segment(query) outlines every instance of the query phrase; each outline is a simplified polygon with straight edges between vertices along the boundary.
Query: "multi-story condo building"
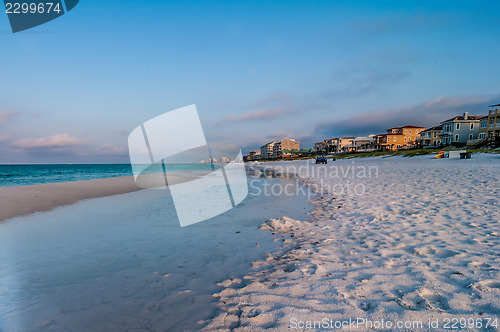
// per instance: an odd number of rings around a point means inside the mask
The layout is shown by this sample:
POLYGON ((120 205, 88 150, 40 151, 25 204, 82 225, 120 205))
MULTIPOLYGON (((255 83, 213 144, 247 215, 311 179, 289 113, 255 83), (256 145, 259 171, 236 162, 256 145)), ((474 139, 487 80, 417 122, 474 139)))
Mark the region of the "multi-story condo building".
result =
POLYGON ((273 154, 273 148, 276 143, 277 142, 273 141, 261 146, 261 159, 271 159, 273 154))
POLYGON ((285 138, 280 141, 274 143, 272 150, 272 158, 280 158, 284 157, 284 150, 290 151, 295 150, 299 150, 300 145, 301 144, 293 139, 287 138, 285 138))
POLYGON ((437 146, 441 145, 441 137, 440 135, 442 132, 443 125, 439 125, 429 128, 428 128, 420 132, 420 136, 417 140, 417 145, 424 147, 427 146, 437 146))
POLYGON ((480 122, 483 116, 471 116, 466 111, 463 115, 454 117, 450 119, 446 120, 442 122, 443 128, 441 135, 442 144, 446 145, 453 144, 466 144, 468 140, 472 140, 479 137, 480 122))

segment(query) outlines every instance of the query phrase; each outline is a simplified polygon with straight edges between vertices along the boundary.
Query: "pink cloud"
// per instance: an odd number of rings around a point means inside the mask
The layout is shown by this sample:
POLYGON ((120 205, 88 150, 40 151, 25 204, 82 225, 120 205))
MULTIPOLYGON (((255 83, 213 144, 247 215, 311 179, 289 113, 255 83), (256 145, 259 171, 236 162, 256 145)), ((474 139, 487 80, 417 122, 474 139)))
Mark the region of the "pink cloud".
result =
POLYGON ((48 137, 42 138, 26 138, 14 141, 12 145, 17 148, 27 149, 46 148, 59 148, 71 146, 81 145, 85 144, 85 142, 76 137, 72 137, 67 134, 59 134, 48 137))
POLYGON ((10 136, 4 135, 0 135, 0 143, 8 141, 10 138, 10 136))
POLYGON ((277 118, 291 112, 281 106, 270 109, 259 109, 236 115, 232 115, 224 119, 223 121, 228 122, 233 122, 248 121, 255 120, 272 119, 277 118))

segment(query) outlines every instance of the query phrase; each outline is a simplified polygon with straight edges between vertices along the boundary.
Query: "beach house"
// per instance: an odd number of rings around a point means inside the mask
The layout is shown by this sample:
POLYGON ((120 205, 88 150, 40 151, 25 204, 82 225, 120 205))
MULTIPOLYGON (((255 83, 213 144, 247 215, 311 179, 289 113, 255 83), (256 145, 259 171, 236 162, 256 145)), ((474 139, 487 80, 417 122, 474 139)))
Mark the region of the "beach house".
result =
POLYGON ((326 154, 327 149, 327 145, 325 141, 321 141, 323 142, 316 142, 313 147, 312 149, 313 153, 318 154, 326 154))
POLYGON ((417 145, 420 147, 438 146, 441 145, 441 137, 440 135, 442 132, 443 125, 440 125, 429 128, 428 128, 420 132, 419 136, 416 140, 417 145))
POLYGON ((390 132, 392 133, 377 135, 379 149, 382 150, 396 150, 402 147, 404 141, 403 140, 403 135, 399 133, 390 132))
POLYGON ((337 147, 339 138, 334 138, 332 139, 326 139, 324 140, 326 147, 326 154, 332 154, 337 152, 337 147))
POLYGON ((498 145, 500 138, 500 104, 490 106, 489 114, 483 119, 481 119, 480 130, 480 139, 482 134, 483 137, 491 142, 496 141, 498 145))
POLYGON ((252 160, 259 160, 261 155, 261 151, 255 150, 257 151, 251 151, 249 154, 249 159, 252 160))
POLYGON ((366 137, 357 137, 352 140, 352 145, 351 143, 350 151, 357 152, 366 152, 375 151, 378 147, 378 143, 377 136, 375 135, 370 135, 366 137))
POLYGON ((353 140, 356 138, 354 137, 343 137, 338 139, 338 143, 339 150, 337 151, 342 152, 349 151, 353 143, 353 140))
POLYGON ((407 125, 402 127, 395 127, 388 129, 386 134, 378 135, 376 137, 378 141, 378 144, 381 150, 392 150, 410 148, 416 145, 417 138, 420 138, 420 133, 426 128, 412 125, 407 125))
POLYGON ((445 121, 441 122, 442 126, 443 126, 442 133, 440 134, 443 145, 465 145, 468 140, 472 140, 478 138, 479 134, 480 124, 481 120, 484 116, 469 115, 467 111, 463 115, 454 117, 445 121))

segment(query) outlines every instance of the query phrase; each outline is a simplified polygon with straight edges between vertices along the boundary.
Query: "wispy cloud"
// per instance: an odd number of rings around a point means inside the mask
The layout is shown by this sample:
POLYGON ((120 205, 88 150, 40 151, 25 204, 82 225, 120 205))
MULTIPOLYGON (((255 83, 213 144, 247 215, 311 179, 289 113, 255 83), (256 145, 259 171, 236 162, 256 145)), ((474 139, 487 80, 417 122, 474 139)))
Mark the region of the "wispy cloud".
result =
POLYGON ((229 116, 222 120, 224 122, 234 122, 249 121, 262 120, 273 119, 281 117, 292 112, 288 109, 280 106, 269 109, 260 109, 254 110, 241 114, 237 114, 229 116))
POLYGON ((62 148, 72 146, 76 146, 85 144, 85 142, 79 138, 70 136, 67 134, 59 134, 48 137, 38 138, 27 138, 16 140, 12 144, 15 148, 26 149, 49 148, 62 148))
POLYGON ((386 129, 394 126, 398 126, 410 124, 427 127, 438 124, 448 118, 468 112, 471 115, 483 115, 487 114, 488 106, 499 101, 500 96, 470 96, 468 97, 441 97, 433 99, 417 105, 388 110, 376 110, 369 112, 360 113, 339 121, 334 121, 327 123, 318 123, 316 126, 316 132, 325 136, 360 135, 384 133, 386 129))
POLYGON ((0 111, 0 124, 3 124, 10 120, 12 118, 18 115, 18 113, 13 111, 0 111))
POLYGON ((118 147, 111 144, 105 144, 96 148, 96 152, 99 154, 112 155, 122 155, 127 154, 127 149, 124 147, 118 147))
POLYGON ((10 136, 6 135, 0 135, 0 143, 5 142, 9 140, 10 140, 10 136))

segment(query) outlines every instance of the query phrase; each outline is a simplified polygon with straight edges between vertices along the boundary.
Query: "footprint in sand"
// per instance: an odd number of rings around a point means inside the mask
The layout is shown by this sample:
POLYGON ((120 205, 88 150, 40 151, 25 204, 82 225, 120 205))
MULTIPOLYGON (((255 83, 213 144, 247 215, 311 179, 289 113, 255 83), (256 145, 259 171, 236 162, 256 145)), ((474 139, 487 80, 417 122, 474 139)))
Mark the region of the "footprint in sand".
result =
POLYGON ((442 311, 451 309, 450 308, 447 299, 441 295, 431 290, 427 289, 423 288, 425 289, 420 290, 419 295, 426 300, 427 306, 429 309, 442 311))
POLYGON ((500 283, 496 280, 485 280, 475 283, 469 285, 468 288, 473 288, 483 292, 498 292, 500 289, 500 283))
POLYGON ((401 306, 406 309, 415 310, 430 310, 445 311, 450 309, 447 299, 443 296, 431 290, 424 288, 424 289, 406 294, 395 301, 401 306))
POLYGON ((475 261, 473 261, 467 264, 467 266, 471 268, 478 268, 484 270, 489 270, 491 267, 491 265, 483 262, 475 261))

